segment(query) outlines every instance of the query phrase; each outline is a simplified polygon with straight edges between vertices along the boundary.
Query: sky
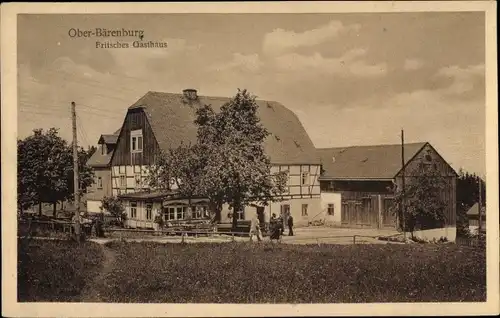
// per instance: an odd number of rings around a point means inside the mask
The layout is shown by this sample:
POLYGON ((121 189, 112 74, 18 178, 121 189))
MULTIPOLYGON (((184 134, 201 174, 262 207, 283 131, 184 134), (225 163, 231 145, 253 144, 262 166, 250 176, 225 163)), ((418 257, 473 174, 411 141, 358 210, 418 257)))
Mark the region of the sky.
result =
POLYGON ((279 101, 296 113, 315 145, 325 147, 400 143, 400 131, 404 128, 405 142, 429 141, 457 171, 461 168, 485 175, 485 21, 483 12, 423 12, 417 13, 262 14, 200 14, 18 15, 18 138, 24 138, 36 128, 58 127, 62 137, 71 140, 70 102, 76 102, 79 144, 85 147, 96 144, 100 135, 114 132, 121 127, 127 108, 148 91, 179 93, 186 88, 195 88, 201 96, 234 96, 238 88, 247 89, 260 99, 279 101), (112 49, 96 48, 96 41, 127 42, 131 44, 137 38, 73 38, 68 35, 71 28, 83 30, 108 29, 144 30, 144 41, 167 42, 167 48, 144 48, 112 49))

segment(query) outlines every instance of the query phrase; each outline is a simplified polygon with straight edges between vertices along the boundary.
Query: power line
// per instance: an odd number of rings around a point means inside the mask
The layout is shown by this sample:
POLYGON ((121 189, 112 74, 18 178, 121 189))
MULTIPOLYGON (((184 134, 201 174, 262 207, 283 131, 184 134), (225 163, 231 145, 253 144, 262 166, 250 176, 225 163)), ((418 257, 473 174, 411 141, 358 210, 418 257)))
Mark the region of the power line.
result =
MULTIPOLYGON (((128 92, 132 92, 138 89, 135 85, 132 87, 125 87, 121 85, 123 87, 112 87, 104 86, 104 82, 87 78, 88 79, 82 79, 74 77, 70 78, 64 75, 73 75, 68 73, 63 72, 45 71, 48 73, 57 74, 55 75, 61 77, 64 82, 73 82, 80 85, 84 85, 95 88, 101 89, 105 89, 106 91, 113 90, 120 93, 128 92)), ((149 82, 149 80, 140 79, 136 79, 142 86, 145 83, 149 82)), ((40 84, 40 82, 30 78, 27 78, 27 80, 33 83, 40 84)), ((108 98, 113 98, 109 96, 105 96, 108 98)), ((132 78, 131 76, 126 78, 132 78)))
MULTIPOLYGON (((44 112, 47 114, 59 114, 66 113, 65 109, 53 107, 38 107, 42 104, 36 104, 29 103, 22 101, 19 110, 23 112, 34 112, 32 113, 40 112, 44 112), (22 106, 27 106, 23 109, 22 106)), ((117 112, 108 111, 95 108, 91 108, 87 106, 90 109, 78 109, 87 114, 110 118, 117 118, 115 119, 123 118, 123 116, 118 115, 117 112)))
POLYGON ((83 134, 83 139, 85 140, 87 144, 90 144, 89 140, 88 135, 85 130, 83 126, 83 122, 78 114, 76 114, 77 118, 77 122, 79 125, 82 136, 83 134))
MULTIPOLYGON (((53 106, 59 103, 53 103, 53 102, 46 99, 41 99, 37 97, 33 96, 29 96, 25 95, 25 99, 20 99, 19 102, 22 103, 30 104, 33 106, 42 106, 45 108, 47 108, 64 109, 65 107, 60 108, 53 106)), ((116 114, 116 111, 100 108, 84 104, 79 104, 87 108, 98 111, 105 112, 109 112, 115 114, 116 114)), ((122 109, 125 111, 127 108, 122 109)), ((97 94, 92 94, 95 95, 97 94)))

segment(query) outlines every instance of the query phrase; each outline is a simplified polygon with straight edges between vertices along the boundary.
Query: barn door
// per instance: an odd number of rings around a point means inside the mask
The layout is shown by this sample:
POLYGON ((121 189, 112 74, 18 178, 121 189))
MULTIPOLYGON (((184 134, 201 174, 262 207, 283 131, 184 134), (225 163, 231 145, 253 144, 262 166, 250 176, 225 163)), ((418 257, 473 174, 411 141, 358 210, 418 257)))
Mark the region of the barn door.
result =
POLYGON ((383 197, 382 200, 382 226, 385 227, 389 227, 393 228, 396 227, 396 215, 394 209, 396 208, 394 203, 394 199, 390 197, 383 197))
POLYGON ((350 221, 349 214, 349 204, 346 202, 342 202, 341 213, 341 224, 345 226, 349 225, 350 221))

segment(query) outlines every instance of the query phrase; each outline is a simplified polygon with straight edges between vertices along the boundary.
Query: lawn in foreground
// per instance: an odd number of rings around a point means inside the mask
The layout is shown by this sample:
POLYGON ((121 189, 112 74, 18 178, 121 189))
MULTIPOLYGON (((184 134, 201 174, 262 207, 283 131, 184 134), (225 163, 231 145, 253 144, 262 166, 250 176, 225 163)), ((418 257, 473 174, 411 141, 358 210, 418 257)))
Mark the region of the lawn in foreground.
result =
POLYGON ((206 244, 173 244, 112 242, 107 246, 115 252, 114 264, 105 279, 105 284, 98 284, 100 301, 108 302, 223 303, 314 303, 407 302, 486 301, 486 266, 485 251, 451 244, 441 245, 355 245, 345 246, 335 245, 309 246, 238 243, 206 244))
POLYGON ((93 279, 98 272, 103 261, 102 247, 90 242, 86 242, 79 245, 75 242, 50 240, 32 240, 26 241, 18 240, 18 302, 27 302, 41 301, 46 302, 62 302, 79 301, 82 291, 93 279))

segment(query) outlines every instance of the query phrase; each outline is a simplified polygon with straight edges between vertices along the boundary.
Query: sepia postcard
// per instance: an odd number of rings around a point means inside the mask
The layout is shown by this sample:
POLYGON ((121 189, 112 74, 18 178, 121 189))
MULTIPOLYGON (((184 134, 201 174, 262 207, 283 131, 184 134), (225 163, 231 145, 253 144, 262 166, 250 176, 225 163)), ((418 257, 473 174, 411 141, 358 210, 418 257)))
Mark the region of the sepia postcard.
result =
POLYGON ((2 148, 2 315, 10 317, 117 317, 368 316, 473 315, 499 314, 498 116, 497 87, 496 1, 292 2, 135 3, 8 3, 1 6, 2 148))

